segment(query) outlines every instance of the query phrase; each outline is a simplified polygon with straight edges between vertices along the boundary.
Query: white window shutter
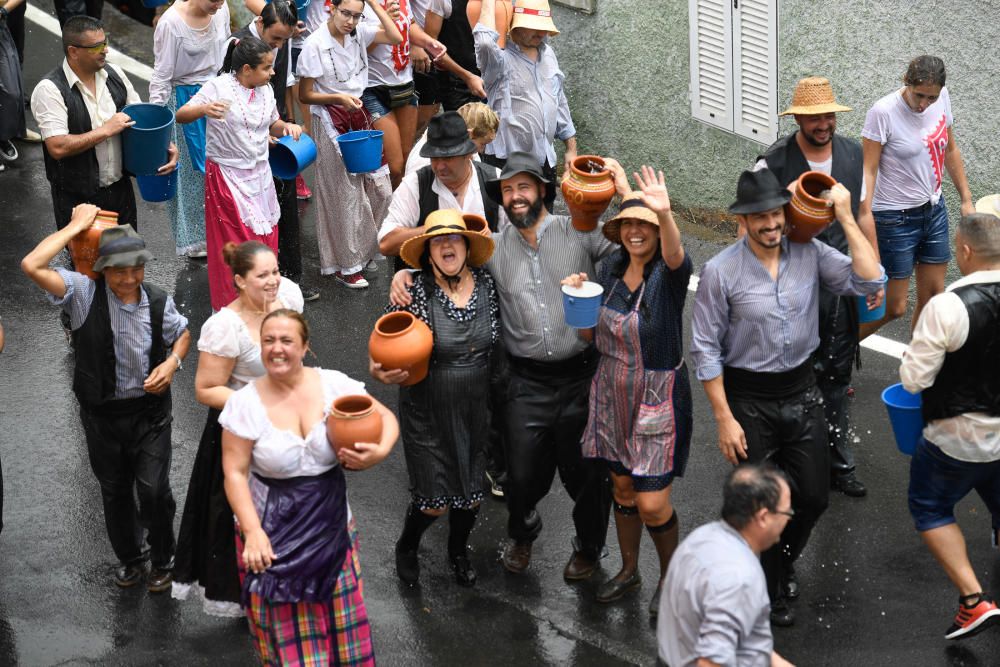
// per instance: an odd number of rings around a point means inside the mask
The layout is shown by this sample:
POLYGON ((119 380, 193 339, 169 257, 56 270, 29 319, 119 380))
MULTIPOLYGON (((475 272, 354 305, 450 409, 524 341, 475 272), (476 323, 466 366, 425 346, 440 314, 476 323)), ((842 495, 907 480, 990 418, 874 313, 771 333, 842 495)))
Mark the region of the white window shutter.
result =
POLYGON ((728 131, 733 132, 733 31, 731 0, 692 0, 689 5, 690 45, 690 69, 691 77, 690 90, 692 114, 694 118, 728 131))
POLYGON ((737 0, 733 14, 733 49, 734 133, 763 144, 768 145, 777 139, 778 130, 777 113, 777 0, 737 0))

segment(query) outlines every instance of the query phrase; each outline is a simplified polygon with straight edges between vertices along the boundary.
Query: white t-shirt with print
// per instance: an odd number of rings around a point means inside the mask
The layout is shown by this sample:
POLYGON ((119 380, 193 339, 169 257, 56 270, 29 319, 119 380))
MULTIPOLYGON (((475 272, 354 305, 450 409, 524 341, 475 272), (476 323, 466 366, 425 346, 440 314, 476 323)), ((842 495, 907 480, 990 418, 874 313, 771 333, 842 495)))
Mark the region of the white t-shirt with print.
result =
POLYGON ((297 62, 296 75, 300 78, 314 78, 314 91, 323 94, 345 94, 360 98, 368 84, 369 58, 367 48, 374 40, 380 26, 366 21, 357 26, 355 34, 346 36, 342 46, 331 34, 326 26, 310 35, 307 39, 297 62))
MULTIPOLYGON (((394 21, 404 38, 403 43, 396 45, 381 44, 373 48, 370 53, 370 66, 368 78, 368 86, 387 85, 396 85, 408 83, 413 80, 410 58, 410 39, 409 26, 412 21, 412 15, 408 0, 400 0, 400 16, 394 21)), ((364 24, 381 25, 376 12, 366 2, 364 10, 364 24)), ((381 0, 384 4, 387 0, 381 0)))
POLYGON ((949 129, 954 123, 948 89, 943 87, 937 100, 922 113, 912 111, 902 97, 902 88, 878 100, 867 113, 862 136, 883 145, 873 197, 872 211, 900 210, 930 203, 936 204, 940 199, 949 129))

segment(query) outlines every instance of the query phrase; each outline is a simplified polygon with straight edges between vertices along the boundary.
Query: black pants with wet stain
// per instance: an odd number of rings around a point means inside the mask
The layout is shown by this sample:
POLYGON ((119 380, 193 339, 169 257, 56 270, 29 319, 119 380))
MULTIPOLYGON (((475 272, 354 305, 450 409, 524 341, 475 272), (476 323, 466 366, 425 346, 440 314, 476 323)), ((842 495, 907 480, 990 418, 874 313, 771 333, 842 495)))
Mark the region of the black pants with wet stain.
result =
POLYGON ((771 599, 777 599, 782 571, 790 568, 803 550, 816 523, 827 507, 830 484, 830 458, 822 397, 819 387, 814 385, 783 399, 765 398, 729 397, 730 410, 744 431, 747 443, 748 460, 755 463, 769 461, 785 472, 789 479, 795 516, 787 525, 778 544, 762 554, 761 559, 771 599))
POLYGON ((172 564, 175 548, 173 524, 176 507, 169 481, 171 454, 171 399, 148 396, 143 398, 112 401, 111 405, 97 409, 81 408, 81 418, 85 433, 91 467, 100 485, 106 526, 111 543, 118 560, 123 564, 134 563, 143 560, 143 529, 147 530, 153 567, 163 567, 172 564), (135 499, 138 495, 138 509, 135 499))
POLYGON ((119 213, 118 224, 127 224, 137 230, 137 207, 131 177, 123 176, 120 180, 106 187, 101 187, 91 198, 63 190, 55 185, 51 185, 51 191, 53 206, 57 229, 61 230, 68 225, 72 218, 72 211, 75 206, 85 203, 93 204, 104 210, 115 212, 119 213))
POLYGON ((813 370, 820 390, 823 395, 831 458, 831 474, 837 476, 855 472, 856 464, 850 440, 850 402, 848 396, 857 349, 858 327, 854 297, 841 297, 820 289, 819 327, 820 343, 813 357, 813 370))

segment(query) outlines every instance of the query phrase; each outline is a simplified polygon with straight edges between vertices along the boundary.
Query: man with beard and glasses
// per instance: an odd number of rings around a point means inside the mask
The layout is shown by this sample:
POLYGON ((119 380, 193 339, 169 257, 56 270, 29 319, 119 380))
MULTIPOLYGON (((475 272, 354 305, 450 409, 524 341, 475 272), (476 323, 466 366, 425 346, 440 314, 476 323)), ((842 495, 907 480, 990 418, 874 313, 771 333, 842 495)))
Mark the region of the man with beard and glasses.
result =
MULTIPOLYGON (((530 153, 512 152, 498 180, 489 184, 495 199, 500 200, 511 224, 493 236, 496 250, 486 265, 498 290, 504 339, 510 367, 506 412, 508 532, 513 541, 504 550, 501 561, 507 570, 518 575, 530 565, 532 544, 541 532, 542 521, 535 508, 548 492, 557 469, 563 485, 574 501, 573 518, 576 530, 571 557, 563 573, 567 582, 590 578, 603 554, 611 501, 610 485, 605 464, 582 458, 581 437, 587 421, 590 384, 599 356, 594 346, 564 322, 560 281, 567 275, 583 272, 595 276, 595 264, 616 247, 603 236, 600 227, 590 232, 575 231, 568 216, 550 215, 544 204, 545 190, 552 185, 530 153)), ((391 300, 404 306, 410 298, 405 286, 412 281, 407 272, 399 272, 394 280, 391 300)), ((621 167, 611 161, 617 173, 621 167)))
MULTIPOLYGON (((851 193, 851 211, 859 227, 877 254, 877 244, 874 220, 870 210, 859 205, 865 201, 862 148, 859 142, 836 134, 836 113, 852 110, 836 103, 830 82, 823 77, 809 77, 799 81, 794 92, 791 106, 780 115, 793 115, 799 129, 773 143, 759 159, 754 169, 770 168, 782 186, 790 186, 806 171, 817 171, 830 175, 851 193)), ((831 451, 831 487, 853 498, 866 496, 866 487, 855 475, 856 463, 850 444, 848 393, 859 341, 859 320, 854 299, 821 288, 819 303, 819 327, 820 343, 813 357, 814 370, 823 399, 831 451)), ((836 220, 815 238, 847 255, 848 244, 840 223, 836 220)), ((797 593, 793 578, 789 595, 793 598, 797 593)))
POLYGON ((790 626, 795 619, 786 601, 788 575, 828 502, 830 462, 822 398, 810 360, 818 345, 818 305, 821 286, 835 294, 868 295, 880 290, 884 274, 875 252, 853 219, 850 192, 839 182, 829 194, 850 251, 850 258, 822 242, 792 243, 783 237, 785 223, 783 206, 792 197, 770 170, 744 171, 738 182, 737 201, 729 208, 746 234, 709 261, 703 268, 694 304, 691 359, 711 403, 718 429, 720 450, 731 464, 769 460, 789 475, 795 516, 783 533, 781 542, 761 555, 772 605, 771 622, 779 626, 790 626))

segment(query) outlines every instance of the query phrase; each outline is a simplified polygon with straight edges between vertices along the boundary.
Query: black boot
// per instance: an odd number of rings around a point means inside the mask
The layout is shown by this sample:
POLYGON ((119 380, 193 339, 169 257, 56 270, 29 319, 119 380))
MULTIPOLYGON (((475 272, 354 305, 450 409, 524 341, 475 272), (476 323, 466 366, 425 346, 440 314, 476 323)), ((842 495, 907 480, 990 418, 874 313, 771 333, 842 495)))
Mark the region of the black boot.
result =
POLYGON ((402 534, 395 545, 396 565, 397 574, 404 583, 411 586, 415 585, 419 579, 419 562, 417 553, 422 535, 438 517, 426 514, 411 503, 408 507, 402 534))
POLYGON ((476 520, 479 510, 479 506, 469 509, 450 508, 449 523, 448 554, 457 584, 467 587, 472 587, 476 583, 477 575, 468 557, 467 550, 468 540, 476 520))
POLYGON ((660 526, 646 526, 648 532, 653 541, 657 551, 660 567, 660 576, 657 587, 648 609, 650 616, 656 619, 659 610, 661 593, 663 584, 671 558, 678 545, 679 529, 677 514, 675 510, 670 519, 660 526))

